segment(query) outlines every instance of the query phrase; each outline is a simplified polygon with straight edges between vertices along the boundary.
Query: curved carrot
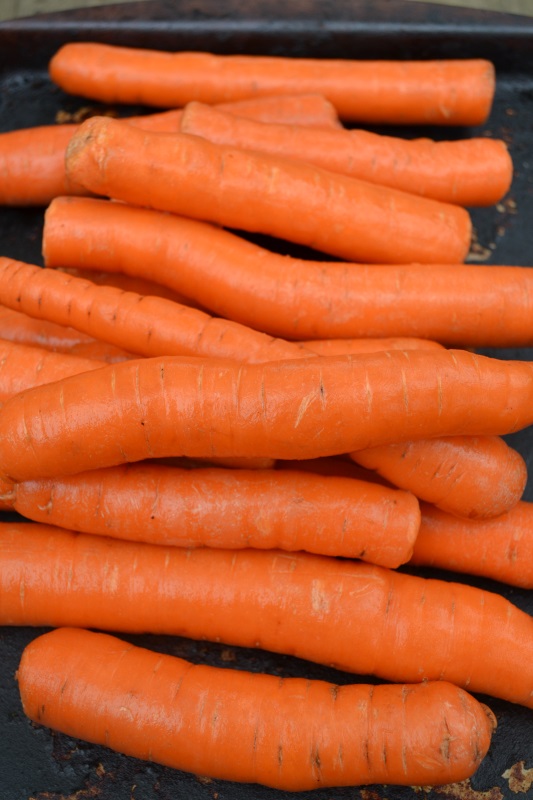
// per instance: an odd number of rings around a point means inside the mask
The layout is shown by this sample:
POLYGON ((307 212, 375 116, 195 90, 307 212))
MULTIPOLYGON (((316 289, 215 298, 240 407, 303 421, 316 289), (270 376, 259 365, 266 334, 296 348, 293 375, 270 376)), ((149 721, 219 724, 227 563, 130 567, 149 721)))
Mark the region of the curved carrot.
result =
POLYGON ((143 132, 124 122, 102 117, 93 117, 82 124, 69 143, 66 156, 66 166, 69 179, 83 184, 92 192, 137 205, 155 208, 243 230, 268 234, 346 259, 376 262, 463 262, 468 252, 471 236, 471 222, 468 212, 461 207, 442 203, 322 170, 304 162, 216 145, 194 135, 143 132))
POLYGON ((533 504, 521 501, 511 509, 494 519, 468 520, 458 518, 427 504, 422 504, 422 524, 416 541, 411 564, 436 568, 480 576, 527 589, 533 589, 533 504))
POLYGON ((375 471, 394 485, 414 493, 419 499, 427 501, 450 513, 465 517, 495 517, 511 509, 521 498, 527 482, 527 468, 523 457, 499 437, 462 436, 398 443, 351 453, 351 458, 363 467, 375 471))
POLYGON ((79 531, 130 540, 186 547, 206 546, 233 549, 248 547, 263 549, 302 550, 329 555, 356 558, 390 567, 397 567, 409 560, 420 522, 419 502, 409 493, 358 480, 314 475, 295 471, 204 469, 184 469, 142 463, 135 465, 90 471, 70 478, 27 482, 16 485, 12 493, 12 507, 26 518, 79 531))
POLYGON ((299 342, 305 349, 318 355, 331 356, 362 353, 381 352, 385 350, 415 350, 422 349, 427 350, 442 349, 444 345, 430 340, 410 337, 385 337, 383 338, 336 339, 303 340, 299 342))
POLYGON ((443 784, 472 776, 487 752, 496 720, 491 711, 461 689, 443 681, 419 685, 336 685, 327 682, 293 677, 284 679, 272 675, 200 665, 138 647, 105 634, 64 627, 36 638, 23 651, 17 675, 23 709, 32 721, 132 756, 202 775, 241 782, 256 783, 288 791, 374 783, 401 784, 443 784))
POLYGON ((146 277, 132 276, 114 271, 109 272, 101 270, 86 270, 74 267, 65 267, 60 270, 66 274, 92 282, 98 285, 112 286, 119 289, 139 294, 160 297, 193 307, 198 307, 198 304, 176 291, 146 277))
POLYGON ((164 355, 204 355, 248 361, 264 361, 285 358, 313 357, 310 353, 296 344, 271 337, 231 321, 214 318, 199 310, 159 297, 141 295, 105 285, 99 286, 80 278, 6 258, 0 256, 0 303, 38 318, 69 326, 116 346, 145 356, 164 355))
POLYGON ((64 44, 51 59, 49 69, 51 79, 67 92, 111 103, 139 103, 164 107, 181 106, 192 100, 214 103, 255 96, 315 91, 327 97, 343 119, 386 123, 473 125, 483 124, 490 111, 495 87, 494 66, 483 59, 426 61, 366 61, 249 56, 218 56, 207 53, 172 53, 81 42, 64 44))
POLYGON ((170 548, 82 534, 35 523, 5 523, 0 526, 0 623, 6 625, 87 627, 110 631, 163 633, 285 653, 362 675, 375 675, 387 681, 417 683, 427 680, 446 680, 462 687, 533 708, 533 619, 500 595, 466 585, 417 577, 366 563, 303 553, 291 554, 274 551, 170 548))
POLYGON ((68 354, 51 352, 39 347, 28 346, 7 341, 0 339, 0 404, 5 402, 15 395, 29 388, 46 384, 72 375, 95 370, 104 366, 100 361, 68 354))
POLYGON ((98 199, 69 197, 55 199, 46 212, 43 239, 44 258, 47 266, 76 266, 142 275, 150 271, 152 278, 185 294, 216 314, 288 339, 401 337, 425 338, 457 347, 526 346, 533 343, 533 327, 530 309, 533 302, 533 270, 518 267, 433 265, 430 270, 420 265, 379 266, 305 261, 272 253, 231 233, 205 223, 98 199))
POLYGON ((140 359, 101 367, 98 373, 77 375, 52 384, 31 389, 9 400, 0 411, 0 476, 17 481, 57 476, 59 467, 62 475, 154 457, 179 456, 199 457, 234 456, 304 459, 349 452, 401 440, 458 435, 500 435, 523 428, 533 422, 533 363, 488 358, 465 351, 394 351, 350 357, 297 359, 259 364, 246 364, 215 359, 169 357, 140 359))
POLYGON ((184 108, 180 129, 182 133, 200 136, 214 143, 302 160, 327 170, 441 201, 466 206, 488 206, 497 203, 509 190, 513 174, 513 165, 505 141, 484 137, 447 141, 434 141, 428 138, 411 140, 377 134, 363 130, 307 130, 303 127, 259 122, 242 117, 193 101, 184 108))

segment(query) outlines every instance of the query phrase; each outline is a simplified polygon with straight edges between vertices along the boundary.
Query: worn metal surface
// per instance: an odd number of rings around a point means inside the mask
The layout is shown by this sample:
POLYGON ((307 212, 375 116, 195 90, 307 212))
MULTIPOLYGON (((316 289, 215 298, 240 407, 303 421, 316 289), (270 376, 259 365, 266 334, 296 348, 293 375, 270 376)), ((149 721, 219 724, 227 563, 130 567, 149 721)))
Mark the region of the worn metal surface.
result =
MULTIPOLYGON (((515 163, 515 179, 509 196, 497 207, 472 212, 478 237, 471 255, 472 262, 533 265, 531 227, 533 216, 533 31, 532 21, 419 4, 372 2, 254 2, 245 7, 236 0, 220 5, 204 0, 177 3, 161 1, 87 10, 0 25, 0 130, 53 122, 58 110, 75 111, 87 101, 66 97, 49 83, 45 70, 48 59, 62 42, 77 38, 173 49, 205 49, 223 53, 238 52, 350 57, 486 56, 495 60, 498 71, 498 89, 492 117, 482 130, 407 130, 406 135, 430 134, 441 138, 482 133, 507 140, 515 163)), ((0 628, 0 800, 81 800, 92 797, 101 800, 279 800, 290 795, 264 788, 212 781, 127 758, 31 724, 22 713, 14 676, 24 645, 42 631, 34 629, 0 628)), ((499 719, 490 753, 471 782, 430 790, 423 787, 369 787, 314 791, 299 795, 307 800, 506 800, 533 797, 533 712, 485 697, 499 719)), ((329 679, 346 684, 354 677, 283 656, 225 646, 177 639, 145 636, 124 638, 195 661, 231 667, 329 679)), ((1 253, 39 264, 43 209, 0 209, 1 253)), ((438 574, 500 592, 527 612, 533 615, 533 593, 466 577, 438 574)), ((533 463, 533 431, 529 429, 508 439, 524 454, 531 471, 533 463)), ((533 359, 532 350, 491 352, 504 357, 533 359)), ((525 497, 533 501, 533 483, 530 479, 525 497)))

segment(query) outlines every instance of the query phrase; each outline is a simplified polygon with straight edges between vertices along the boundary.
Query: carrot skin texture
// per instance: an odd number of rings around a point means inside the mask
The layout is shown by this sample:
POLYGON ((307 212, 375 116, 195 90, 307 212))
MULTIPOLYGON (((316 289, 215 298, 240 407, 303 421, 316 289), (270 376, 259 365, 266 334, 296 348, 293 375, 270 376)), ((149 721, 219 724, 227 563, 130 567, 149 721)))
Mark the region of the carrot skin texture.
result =
POLYGON ((399 263, 437 263, 447 259, 453 263, 464 261, 470 245, 472 227, 469 213, 465 209, 336 174, 303 162, 217 145, 193 135, 143 132, 121 121, 94 116, 82 124, 69 143, 65 157, 68 179, 81 183, 92 192, 130 203, 212 222, 227 227, 267 234, 316 249, 344 259, 386 263, 393 260, 399 263))
POLYGON ((441 681, 425 685, 337 685, 322 681, 291 678, 192 664, 182 659, 137 647, 106 634, 64 627, 35 639, 24 650, 17 674, 23 709, 32 721, 133 756, 202 775, 236 781, 261 784, 288 791, 382 782, 389 784, 443 784, 472 776, 489 749, 495 719, 491 711, 461 689, 441 681), (269 720, 265 719, 265 707, 270 707, 269 720))
POLYGON ((17 484, 12 493, 13 508, 29 519, 78 531, 130 540, 185 547, 203 546, 236 549, 248 547, 263 549, 300 550, 328 555, 356 558, 390 567, 397 567, 409 560, 420 524, 419 504, 414 495, 358 480, 322 477, 294 471, 202 469, 187 470, 151 464, 136 465, 91 471, 71 478, 17 484))
POLYGON ((468 269, 443 263, 429 268, 419 265, 367 265, 315 262, 278 255, 207 223, 97 199, 72 197, 55 199, 46 211, 43 235, 43 254, 47 267, 79 266, 88 269, 119 271, 138 276, 149 270, 152 278, 192 298, 216 314, 284 338, 300 340, 311 339, 394 337, 418 337, 457 347, 508 347, 532 345, 533 333, 530 309, 533 302, 533 271, 522 267, 469 265, 468 269))
POLYGON ((510 188, 513 174, 513 165, 506 144, 501 140, 480 137, 453 141, 434 141, 428 138, 411 140, 377 134, 363 130, 314 130, 283 124, 263 123, 237 116, 197 102, 186 105, 181 120, 180 132, 203 137, 214 143, 301 160, 330 171, 441 201, 466 206, 490 206, 501 200, 510 188))
POLYGON ((66 91, 110 103, 139 103, 164 107, 181 106, 192 100, 213 103, 240 99, 252 96, 304 92, 319 92, 334 105, 341 119, 406 124, 426 123, 479 125, 486 120, 492 104, 495 81, 493 64, 483 60, 462 60, 414 62, 293 59, 259 56, 217 56, 207 53, 169 53, 88 43, 68 43, 59 49, 49 63, 50 78, 66 91))
POLYGON ((63 475, 150 458, 172 456, 204 457, 233 456, 303 459, 344 453, 398 441, 457 435, 501 435, 524 428, 533 422, 533 365, 527 362, 497 360, 464 351, 401 351, 341 357, 298 359, 254 365, 213 359, 169 357, 134 360, 101 367, 97 375, 82 374, 26 391, 8 401, 0 411, 0 476, 17 481, 63 475))
POLYGON ((105 285, 99 286, 81 278, 0 256, 0 302, 13 309, 23 311, 29 315, 72 327, 93 337, 144 356, 171 355, 188 355, 209 356, 247 361, 265 361, 283 358, 307 358, 310 354, 297 344, 274 338, 237 323, 212 317, 205 312, 159 297, 141 295, 105 285))
POLYGON ((290 554, 277 551, 170 548, 78 533, 35 523, 6 523, 0 527, 2 558, 0 565, 0 622, 4 625, 85 627, 124 633, 162 633, 265 649, 332 666, 348 672, 374 676, 393 682, 419 683, 425 680, 445 680, 465 688, 532 708, 533 619, 499 595, 462 584, 417 577, 370 564, 303 553, 290 554))
POLYGON ((422 349, 431 350, 444 348, 442 344, 430 340, 408 337, 382 337, 384 338, 352 339, 333 339, 303 340, 299 343, 309 351, 318 355, 329 356, 346 355, 359 353, 380 352, 387 350, 412 350, 422 349))
POLYGON ((410 564, 438 568, 466 574, 486 577, 503 583, 533 590, 533 504, 521 501, 506 513, 492 519, 464 520, 440 510, 426 503, 422 504, 422 523, 410 564))
POLYGON ((527 480, 527 468, 523 457, 499 437, 475 437, 465 436, 399 443, 352 453, 352 459, 362 466, 375 471, 394 485, 413 492, 418 498, 434 504, 443 510, 456 515, 471 518, 495 517, 508 511, 521 499, 527 480))

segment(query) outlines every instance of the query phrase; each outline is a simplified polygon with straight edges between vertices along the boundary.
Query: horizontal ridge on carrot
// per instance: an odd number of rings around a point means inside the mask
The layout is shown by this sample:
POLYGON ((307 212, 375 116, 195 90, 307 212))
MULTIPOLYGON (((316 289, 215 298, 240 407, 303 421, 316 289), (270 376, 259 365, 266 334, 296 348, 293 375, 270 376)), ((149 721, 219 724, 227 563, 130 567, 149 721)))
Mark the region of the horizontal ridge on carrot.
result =
POLYGON ((106 634, 63 628, 35 638, 24 650, 17 673, 23 709, 32 721, 126 754, 209 777, 265 785, 287 791, 378 783, 397 784, 443 784, 472 776, 488 750, 496 720, 491 711, 461 689, 444 682, 413 685, 337 685, 332 683, 193 664, 180 658, 137 647, 106 634))
POLYGON ((298 344, 277 339, 237 323, 219 318, 215 318, 204 312, 160 297, 141 295, 105 285, 99 286, 81 278, 0 256, 0 303, 13 309, 22 311, 31 316, 72 327, 93 337, 144 356, 171 355, 188 355, 209 356, 247 361, 264 361, 285 358, 305 358, 314 356, 298 344))
POLYGON ((319 131, 292 125, 263 123, 237 116, 194 101, 184 108, 180 129, 182 133, 197 135, 217 144, 258 151, 305 161, 327 170, 441 201, 466 206, 490 206, 502 199, 509 189, 512 180, 513 166, 505 141, 483 137, 446 141, 434 141, 428 138, 411 140, 359 130, 335 129, 319 131))
POLYGON ((398 441, 458 435, 501 435, 522 429, 533 422, 533 363, 488 358, 465 351, 423 350, 289 360, 259 364, 246 364, 227 360, 177 357, 148 358, 107 365, 89 375, 82 374, 29 390, 9 400, 0 411, 0 476, 17 481, 63 475, 155 457, 178 456, 200 457, 235 456, 301 459, 344 453, 398 441))
POLYGON ((80 183, 93 193, 129 203, 175 213, 246 231, 267 234, 345 259, 357 261, 411 263, 463 262, 471 243, 472 224, 468 212, 461 207, 432 200, 327 171, 304 162, 214 144, 194 135, 143 132, 125 122, 103 117, 93 117, 82 124, 71 139, 65 156, 68 180, 80 183))
POLYGON ((509 510, 521 499, 527 480, 527 468, 523 457, 500 437, 463 436, 397 443, 352 453, 351 458, 363 467, 375 471, 392 484, 412 492, 420 499, 429 502, 450 513, 469 518, 486 517, 495 517, 509 510))
POLYGON ((43 238, 43 253, 47 267, 77 266, 97 270, 123 271, 132 275, 146 275, 192 298, 213 313, 287 339, 406 337, 425 338, 455 347, 516 347, 533 345, 533 323, 530 311, 533 301, 533 270, 524 267, 468 265, 381 265, 308 261, 275 254, 234 234, 205 223, 147 209, 135 208, 101 199, 68 197, 55 199, 46 211, 43 238))
POLYGON ((390 567, 397 567, 409 560, 420 523, 419 504, 413 494, 358 480, 312 475, 295 471, 202 469, 182 469, 142 463, 123 467, 95 470, 68 478, 16 484, 11 492, 13 508, 28 519, 79 531, 130 540, 185 547, 203 546, 241 549, 245 547, 315 552, 326 555, 356 558, 390 567))
POLYGON ((222 56, 197 52, 174 53, 85 42, 67 43, 58 50, 49 63, 50 78, 65 91, 109 103, 138 103, 163 107, 182 106, 194 99, 211 104, 254 96, 318 91, 334 105, 343 120, 412 124, 479 125, 485 121, 491 109, 495 86, 494 66, 484 59, 416 61, 315 59, 236 55, 222 56))
POLYGON ((374 675, 387 681, 417 683, 427 680, 446 680, 462 687, 533 708, 533 619, 498 594, 454 582, 422 578, 362 562, 301 553, 290 554, 274 551, 163 547, 71 532, 38 523, 7 523, 0 526, 0 623, 4 625, 88 627, 117 632, 177 635, 287 654, 361 675, 374 675))

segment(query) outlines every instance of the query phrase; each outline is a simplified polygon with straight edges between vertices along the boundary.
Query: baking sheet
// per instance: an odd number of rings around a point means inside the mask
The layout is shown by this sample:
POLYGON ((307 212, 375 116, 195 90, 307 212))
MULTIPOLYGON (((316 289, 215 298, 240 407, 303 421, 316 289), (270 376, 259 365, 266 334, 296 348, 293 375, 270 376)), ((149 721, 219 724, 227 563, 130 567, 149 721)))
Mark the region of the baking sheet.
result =
MULTIPOLYGON (((14 21, 0 25, 0 130, 52 123, 58 110, 76 111, 88 101, 66 96, 48 82, 46 71, 47 60, 64 41, 89 39, 137 46, 299 56, 380 58, 487 57, 495 61, 498 79, 496 99, 489 122, 481 129, 386 129, 409 136, 428 135, 440 138, 487 135, 506 139, 515 163, 515 178, 509 195, 497 207, 472 211, 477 240, 470 259, 477 263, 531 265, 533 205, 533 20, 422 4, 379 2, 252 2, 244 6, 236 0, 222 4, 201 0, 194 2, 142 2, 14 21)), ((22 714, 14 675, 24 646, 44 629, 0 628, 0 800, 57 800, 91 798, 103 800, 208 800, 282 800, 293 795, 261 787, 210 780, 124 757, 33 725, 22 714)), ((450 798, 465 800, 505 800, 533 797, 533 712, 504 702, 482 697, 497 714, 498 725, 489 754, 475 776, 464 784, 438 788, 373 786, 304 792, 297 796, 311 800, 404 800, 450 798)), ((340 683, 352 682, 355 677, 288 657, 223 645, 168 637, 122 637, 131 641, 195 661, 214 665, 331 680, 340 683)), ((43 209, 0 209, 1 254, 39 264, 43 209)), ((478 579, 428 571, 422 573, 473 584, 501 593, 528 613, 533 614, 533 593, 478 579)), ((506 439, 522 453, 533 476, 533 431, 528 429, 506 439)), ((533 360, 533 350, 483 351, 501 357, 533 360)), ((524 499, 533 500, 533 478, 529 480, 524 499)))

